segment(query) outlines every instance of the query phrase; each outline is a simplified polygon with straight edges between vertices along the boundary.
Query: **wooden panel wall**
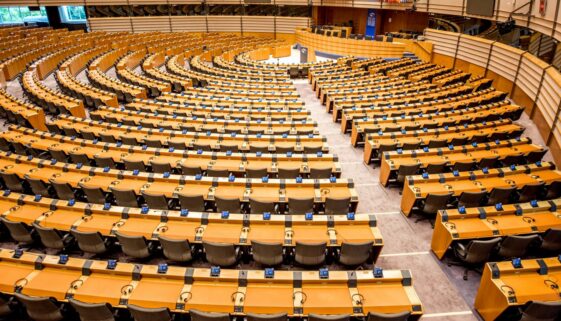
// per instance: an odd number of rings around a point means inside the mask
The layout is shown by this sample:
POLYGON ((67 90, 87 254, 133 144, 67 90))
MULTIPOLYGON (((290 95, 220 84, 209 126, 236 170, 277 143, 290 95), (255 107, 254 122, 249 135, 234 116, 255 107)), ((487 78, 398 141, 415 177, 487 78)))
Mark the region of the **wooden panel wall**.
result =
POLYGON ((480 38, 432 29, 426 29, 425 34, 428 41, 432 42, 434 46, 433 63, 449 66, 493 79, 493 86, 499 90, 508 92, 515 103, 525 107, 525 111, 536 124, 540 133, 548 145, 557 164, 561 164, 561 120, 560 116, 561 108, 561 73, 554 68, 538 58, 528 53, 512 47, 480 38))

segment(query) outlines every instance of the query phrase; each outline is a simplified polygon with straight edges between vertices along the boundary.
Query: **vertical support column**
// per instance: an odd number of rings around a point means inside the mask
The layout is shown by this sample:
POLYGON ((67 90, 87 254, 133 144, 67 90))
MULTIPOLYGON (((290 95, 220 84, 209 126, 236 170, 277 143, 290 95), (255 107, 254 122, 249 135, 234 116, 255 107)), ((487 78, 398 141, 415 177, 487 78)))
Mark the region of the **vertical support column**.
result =
POLYGON ((131 32, 134 33, 134 25, 132 19, 132 9, 130 4, 130 0, 127 0, 127 10, 129 17, 130 24, 131 28, 131 32))
POLYGON ((488 73, 488 69, 489 67, 490 61, 495 44, 498 41, 493 41, 489 49, 489 52, 486 63, 484 77, 486 78, 488 73))
POLYGON ((532 108, 530 112, 530 118, 533 120, 534 115, 537 108, 537 101, 539 98, 543 85, 544 79, 546 72, 548 69, 553 67, 554 66, 550 65, 549 66, 543 69, 541 77, 539 84, 534 100, 532 108))
POLYGON ((459 49, 460 42, 461 36, 463 34, 459 34, 457 39, 456 50, 455 48, 454 59, 452 69, 455 69, 456 64, 457 56, 459 49))
POLYGON ((510 96, 512 97, 516 84, 520 70, 521 65, 523 57, 529 52, 525 51, 520 56, 517 67, 515 75, 513 80, 511 89, 509 95, 510 96))

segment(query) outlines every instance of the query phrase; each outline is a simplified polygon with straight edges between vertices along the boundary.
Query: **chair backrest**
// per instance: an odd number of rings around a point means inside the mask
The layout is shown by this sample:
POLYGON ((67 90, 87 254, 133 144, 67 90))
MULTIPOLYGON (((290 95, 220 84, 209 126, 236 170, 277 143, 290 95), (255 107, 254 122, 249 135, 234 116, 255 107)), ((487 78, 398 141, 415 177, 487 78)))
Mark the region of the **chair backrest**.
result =
POLYGON ((447 141, 445 140, 441 140, 433 139, 429 141, 428 147, 431 148, 437 148, 446 147, 447 145, 447 141))
POLYGON ((187 262, 192 260, 191 248, 188 240, 174 239, 167 238, 163 236, 159 236, 158 238, 163 251, 164 256, 168 259, 179 262, 187 262))
POLYGON ((232 266, 237 263, 238 257, 236 248, 234 244, 230 243, 220 243, 203 241, 203 246, 206 256, 208 262, 214 265, 218 265, 224 267, 232 266))
POLYGON ((85 153, 78 153, 70 151, 69 154, 72 163, 76 164, 81 163, 85 165, 89 165, 90 164, 90 160, 85 153))
POLYGON ((182 193, 178 193, 178 197, 181 209, 187 209, 190 211, 198 211, 200 212, 205 211, 205 202, 204 197, 202 194, 194 195, 182 193))
POLYGON ((150 209, 168 210, 169 209, 168 202, 165 195, 164 194, 152 193, 144 191, 142 193, 143 198, 147 204, 150 209))
POLYGON ((127 307, 135 321, 171 321, 172 317, 168 308, 146 308, 134 305, 129 304, 127 307))
POLYGON ((60 162, 68 162, 68 158, 64 151, 54 148, 50 147, 49 146, 48 150, 52 158, 55 159, 60 162))
POLYGON ((57 305, 48 297, 34 297, 19 293, 14 293, 14 295, 17 299, 20 302, 26 307, 26 311, 30 318, 36 321, 58 321, 63 320, 63 316, 61 311, 57 305))
POLYGON ((253 240, 251 241, 253 258, 257 263, 267 266, 275 266, 281 264, 283 261, 283 247, 282 243, 274 243, 262 242, 253 240))
POLYGON ((59 231, 55 229, 41 226, 35 222, 32 224, 35 230, 38 234, 41 242, 45 247, 60 250, 64 249, 65 245, 59 231))
POLYGON ((351 266, 355 266, 360 265, 366 262, 370 257, 373 245, 373 241, 368 241, 370 242, 354 243, 342 242, 341 247, 341 251, 339 259, 339 262, 344 265, 351 266))
POLYGON ((232 213, 239 213, 240 211, 241 204, 239 198, 235 197, 236 198, 226 198, 218 196, 215 196, 215 201, 216 207, 218 212, 227 211, 231 212, 232 213))
POLYGON ((310 313, 308 316, 308 321, 348 321, 350 320, 350 316, 345 314, 337 315, 326 315, 310 313))
POLYGON ((108 303, 87 303, 70 298, 69 302, 74 309, 78 314, 81 321, 114 321, 115 319, 111 307, 108 303))
POLYGON ((194 167, 181 164, 181 170, 183 175, 193 175, 202 174, 202 170, 200 166, 196 166, 194 167))
POLYGON ((469 171, 473 170, 475 166, 475 162, 471 161, 467 161, 469 162, 455 162, 452 168, 453 172, 455 170, 460 172, 463 171, 469 171))
POLYGON ((410 175, 414 175, 417 174, 420 168, 421 164, 416 164, 404 165, 400 165, 397 174, 397 180, 400 184, 401 183, 405 182, 406 176, 410 175))
POLYGON ((250 197, 249 202, 250 200, 250 205, 251 213, 256 214, 261 214, 267 212, 271 213, 275 213, 276 212, 275 208, 275 204, 273 202, 263 201, 257 199, 252 197, 250 197))
POLYGON ((268 176, 268 172, 267 168, 247 168, 246 171, 246 176, 249 178, 261 178, 267 176, 268 176))
POLYGON ((326 242, 313 243, 299 242, 297 240, 295 248, 295 261, 301 265, 312 266, 322 265, 325 261, 326 242))
POLYGON ((250 152, 253 153, 261 152, 264 153, 268 153, 268 146, 250 145, 250 152))
POLYGON ((521 190, 518 202, 526 202, 539 199, 542 195, 545 189, 545 183, 543 182, 538 182, 540 183, 530 184, 524 185, 521 190))
POLYGON ((459 206, 470 207, 475 207, 482 206, 485 199, 487 193, 485 191, 481 191, 479 192, 463 192, 461 193, 459 198, 458 199, 458 204, 459 206))
POLYGON ((129 188, 123 187, 125 188, 120 188, 116 186, 112 186, 110 189, 115 198, 115 200, 118 206, 129 207, 138 207, 139 205, 138 203, 136 194, 134 190, 129 188))
POLYGON ((279 167, 278 172, 278 177, 282 179, 289 179, 298 177, 300 174, 300 168, 287 168, 279 167))
POLYGON ((508 235, 504 238, 499 247, 498 255, 504 258, 508 258, 521 257, 525 256, 530 246, 534 244, 539 240, 539 236, 535 234, 530 235, 508 235))
POLYGON ((165 172, 172 173, 172 168, 169 162, 164 162, 166 161, 161 162, 157 161, 153 161, 151 162, 152 170, 155 173, 163 173, 165 172))
POLYGON ((287 313, 269 314, 261 314, 247 313, 246 316, 247 321, 286 321, 288 320, 287 313))
POLYGON ((102 204, 106 203, 106 197, 104 192, 98 187, 90 187, 81 183, 79 183, 80 188, 84 191, 86 198, 89 203, 102 204))
POLYGON ((94 155, 94 159, 97 167, 108 167, 112 169, 114 169, 117 167, 112 157, 103 156, 101 155, 94 155))
POLYGON ((73 190, 71 186, 67 183, 57 182, 56 180, 52 180, 50 183, 53 187, 55 191, 58 198, 64 200, 74 199, 75 195, 73 190))
POLYGON ((322 151, 322 147, 321 145, 315 146, 310 146, 306 145, 305 147, 304 145, 304 153, 309 154, 316 154, 318 152, 322 151))
POLYGON ((433 163, 427 165, 426 172, 429 174, 436 174, 445 172, 447 163, 445 162, 441 163, 436 163, 438 164, 433 163))
POLYGON ((426 198, 422 210, 423 213, 431 215, 436 214, 438 210, 445 209, 452 195, 450 194, 431 194, 429 193, 426 198))
POLYGON ((521 154, 517 154, 519 155, 509 155, 500 160, 503 166, 518 165, 524 163, 525 159, 523 155, 521 154))
POLYGON ((229 170, 227 169, 216 169, 210 168, 208 169, 207 169, 206 173, 208 177, 227 177, 229 174, 229 170))
POLYGON ((154 148, 162 148, 163 146, 160 139, 150 139, 148 138, 144 141, 147 146, 147 147, 154 148))
POLYGON ((99 133, 99 135, 101 139, 102 142, 111 143, 116 143, 116 141, 113 135, 104 133, 99 133))
POLYGON ((199 311, 200 310, 190 309, 189 312, 191 317, 191 321, 230 321, 230 317, 228 313, 215 313, 199 311))
POLYGON ((340 214, 347 214, 349 211, 349 207, 351 199, 348 197, 338 198, 326 197, 325 204, 325 214, 329 215, 340 214))
POLYGON ((492 205, 499 203, 509 203, 512 196, 516 189, 515 187, 508 187, 504 188, 500 187, 497 187, 492 189, 489 195, 488 202, 491 206, 492 205))
POLYGON ((541 249, 550 252, 559 252, 561 249, 561 229, 555 228, 550 228, 544 233, 543 238, 541 245, 541 249))
POLYGON ((21 179, 14 173, 8 173, 0 172, 0 175, 5 186, 8 189, 15 192, 23 192, 24 190, 23 188, 21 179))
POLYGON ((121 246, 122 251, 128 256, 141 259, 146 258, 150 256, 150 251, 149 251, 147 242, 144 236, 131 236, 122 234, 118 232, 114 232, 121 246))
POLYGON ((557 198, 561 196, 561 181, 554 181, 548 186, 547 187, 547 192, 545 196, 545 199, 550 199, 557 198))
POLYGON ((526 158, 526 162, 530 163, 535 163, 539 161, 541 161, 544 156, 548 151, 549 150, 545 148, 545 149, 537 151, 532 151, 527 154, 525 158, 526 158))
POLYGON ((35 195, 40 195, 44 197, 49 197, 51 196, 49 192, 48 187, 42 180, 33 178, 26 178, 26 179, 30 186, 32 191, 35 195))
POLYGON ((80 249, 81 250, 88 253, 99 254, 105 253, 108 249, 102 236, 99 232, 83 232, 75 230, 71 230, 70 232, 76 240, 80 249))
POLYGON ((496 238, 488 240, 474 240, 470 241, 466 247, 466 256, 462 259, 466 262, 470 264, 477 264, 487 262, 490 256, 499 243, 501 239, 499 238, 496 238))
POLYGON ((309 178, 313 179, 317 179, 328 178, 330 177, 332 173, 332 169, 331 167, 323 168, 317 168, 314 167, 310 168, 309 178))
POLYGON ((522 314, 520 321, 553 321, 558 320, 561 313, 561 301, 552 301, 548 302, 540 301, 531 301, 524 310, 522 314))
POLYGON ((143 161, 131 160, 124 159, 123 161, 126 169, 127 170, 131 171, 136 170, 143 172, 141 171, 146 171, 146 169, 143 161))
POLYGON ((288 202, 288 213, 291 214, 298 214, 313 213, 314 211, 314 199, 312 198, 295 198, 289 197, 288 202))
POLYGON ((409 318, 411 314, 409 311, 403 311, 403 312, 387 314, 388 313, 381 313, 369 312, 366 321, 407 321, 409 318))
POLYGON ((499 157, 500 156, 497 156, 493 157, 486 157, 481 159, 478 166, 481 168, 485 168, 485 167, 489 168, 493 168, 497 165, 499 157))
POLYGON ((25 223, 21 222, 14 222, 0 216, 0 222, 2 222, 7 229, 12 239, 19 243, 23 243, 27 244, 33 242, 33 238, 30 233, 30 229, 25 223))

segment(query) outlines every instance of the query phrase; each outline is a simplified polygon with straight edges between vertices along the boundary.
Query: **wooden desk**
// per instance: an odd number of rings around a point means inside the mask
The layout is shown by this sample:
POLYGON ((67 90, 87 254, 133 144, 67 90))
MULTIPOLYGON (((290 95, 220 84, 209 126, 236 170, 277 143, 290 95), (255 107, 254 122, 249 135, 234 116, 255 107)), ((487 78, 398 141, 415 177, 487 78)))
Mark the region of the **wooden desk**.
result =
POLYGON ((557 258, 546 258, 540 259, 522 260, 522 268, 513 268, 511 261, 492 263, 486 263, 478 292, 475 301, 475 308, 485 321, 490 321, 494 320, 510 308, 515 308, 520 307, 531 301, 560 301, 560 294, 559 290, 555 288, 561 275, 561 264, 557 258))
POLYGON ((40 255, 26 252, 19 258, 13 258, 13 250, 1 249, 0 254, 0 273, 5 276, 0 281, 0 292, 12 295, 16 289, 27 295, 52 297, 64 303, 70 297, 88 303, 108 302, 118 308, 126 308, 126 304, 138 305, 146 308, 165 307, 177 313, 187 313, 191 308, 208 312, 225 312, 240 316, 250 313, 286 313, 291 317, 303 318, 311 313, 324 314, 343 313, 362 318, 370 312, 387 313, 410 311, 414 320, 419 319, 423 312, 422 305, 412 285, 410 270, 384 270, 382 278, 374 278, 371 270, 343 271, 330 271, 328 279, 320 279, 317 271, 275 271, 273 278, 265 278, 263 271, 221 269, 219 276, 210 276, 210 269, 169 266, 167 273, 157 273, 157 266, 119 262, 113 271, 106 268, 107 262, 70 257, 66 264, 60 264, 58 256, 40 255))
POLYGON ((405 44, 397 42, 383 42, 368 40, 359 40, 343 38, 330 37, 312 33, 305 30, 296 30, 296 42, 309 49, 310 50, 315 50, 343 55, 350 55, 360 57, 402 57, 405 49, 405 44))
POLYGON ((484 121, 489 118, 497 119, 506 118, 518 120, 525 107, 514 105, 507 105, 503 103, 490 104, 478 107, 469 108, 462 110, 456 110, 443 113, 436 115, 423 115, 400 117, 390 117, 386 119, 377 119, 364 121, 360 120, 354 120, 351 135, 351 144, 355 146, 364 141, 364 133, 383 132, 390 128, 398 127, 402 129, 408 125, 418 125, 423 127, 427 124, 435 124, 439 127, 443 126, 458 125, 464 123, 473 123, 477 118, 478 121, 484 121))
POLYGON ((457 177, 453 173, 439 174, 431 174, 425 179, 420 175, 408 176, 403 191, 401 205, 401 211, 408 217, 417 200, 426 198, 427 194, 441 194, 450 193, 455 196, 459 196, 463 192, 475 192, 486 191, 490 192, 494 188, 500 188, 515 187, 520 190, 524 185, 542 183, 549 184, 554 181, 561 180, 561 171, 554 170, 555 165, 551 163, 545 162, 538 165, 534 164, 526 165, 520 165, 513 168, 508 167, 496 169, 489 169, 487 175, 481 170, 465 172, 459 172, 457 177))
POLYGON ((106 170, 102 168, 57 163, 53 165, 50 161, 33 159, 4 152, 0 152, 0 169, 6 173, 13 173, 22 179, 29 178, 39 179, 47 184, 54 179, 62 183, 67 183, 74 188, 79 189, 81 183, 90 187, 99 188, 106 192, 111 192, 111 187, 118 186, 125 186, 133 190, 139 196, 143 191, 156 194, 162 194, 169 198, 177 198, 180 191, 187 191, 193 194, 201 194, 208 201, 213 201, 216 195, 223 197, 237 197, 243 202, 248 202, 250 196, 265 202, 273 202, 281 204, 287 203, 290 197, 312 197, 316 203, 324 203, 327 196, 340 198, 351 197, 351 210, 355 211, 358 199, 352 179, 338 179, 333 183, 328 179, 304 179, 300 184, 296 180, 274 179, 263 182, 259 179, 234 178, 230 182, 229 178, 203 177, 199 179, 193 176, 173 175, 167 177, 163 174, 141 172, 135 175, 133 171, 113 170, 106 170))
POLYGON ((467 240, 491 238, 510 235, 543 233, 550 228, 561 228, 561 199, 546 201, 540 201, 535 208, 529 203, 503 205, 503 210, 498 210, 493 206, 474 208, 465 208, 465 214, 460 213, 457 209, 438 211, 431 243, 431 249, 439 259, 442 259, 453 242, 467 240))
POLYGON ((380 181, 386 187, 391 175, 395 175, 401 166, 406 165, 421 164, 421 169, 425 168, 430 164, 438 164, 445 163, 449 166, 453 166, 457 162, 473 162, 477 163, 484 158, 499 157, 499 160, 509 156, 517 155, 521 154, 526 155, 531 152, 544 151, 543 147, 531 143, 531 139, 526 138, 484 143, 480 143, 475 146, 469 145, 441 148, 435 148, 425 151, 421 149, 417 150, 397 151, 385 152, 381 158, 380 181))
POLYGON ((517 137, 524 131, 523 127, 514 123, 508 119, 503 120, 465 125, 452 126, 447 129, 441 128, 417 130, 403 132, 368 134, 364 149, 364 162, 368 164, 373 158, 374 154, 378 152, 381 144, 397 144, 398 149, 407 143, 419 143, 421 148, 427 146, 431 140, 446 140, 447 143, 451 143, 452 139, 457 138, 466 138, 469 142, 475 135, 485 135, 489 138, 496 134, 506 135, 511 138, 517 137))
POLYGON ((121 145, 113 143, 100 143, 83 139, 73 139, 67 136, 51 134, 22 127, 10 126, 9 131, 3 132, 0 136, 10 142, 18 142, 26 147, 45 152, 52 150, 58 150, 66 154, 71 152, 85 154, 89 160, 94 160, 95 156, 110 157, 115 163, 123 163, 127 161, 142 161, 146 167, 152 164, 152 162, 167 163, 177 172, 181 172, 181 166, 199 167, 203 170, 214 169, 224 169, 243 177, 247 169, 266 168, 270 176, 274 177, 280 168, 300 168, 303 178, 314 168, 331 168, 334 176, 340 177, 341 169, 337 156, 330 154, 319 156, 312 154, 296 154, 289 157, 285 155, 264 154, 259 156, 253 154, 231 153, 230 155, 225 152, 216 153, 210 152, 204 152, 200 154, 196 151, 174 150, 155 148, 144 148, 140 146, 121 145))
POLYGON ((223 132, 227 130, 237 130, 243 133, 247 133, 249 129, 262 130, 268 134, 272 134, 276 131, 289 131, 290 134, 297 134, 297 130, 313 130, 314 133, 318 133, 315 122, 300 121, 296 122, 279 122, 272 121, 268 122, 254 121, 242 121, 214 119, 208 121, 205 119, 196 119, 185 117, 177 117, 162 115, 148 114, 140 112, 134 112, 116 108, 106 107, 102 107, 91 113, 92 117, 98 117, 105 120, 108 116, 116 118, 120 122, 127 120, 132 121, 138 125, 142 121, 152 124, 154 128, 166 126, 171 126, 177 130, 182 126, 194 126, 196 131, 201 132, 209 131, 214 132, 223 132))
POLYGON ((127 110, 140 111, 144 113, 153 113, 191 117, 195 116, 210 119, 214 118, 229 119, 255 120, 260 119, 268 121, 301 121, 303 120, 312 121, 309 110, 303 109, 291 109, 267 107, 250 108, 238 107, 231 105, 224 105, 200 103, 191 104, 187 105, 178 103, 153 102, 148 100, 135 99, 135 101, 124 106, 127 110))
POLYGON ((232 213, 226 218, 222 218, 221 213, 195 212, 189 211, 185 217, 178 211, 170 211, 150 210, 144 214, 140 208, 126 208, 115 206, 105 210, 103 204, 92 204, 77 202, 71 205, 65 200, 42 198, 38 201, 31 195, 25 195, 12 192, 8 195, 0 195, 0 216, 14 222, 20 222, 30 225, 34 222, 42 226, 68 232, 72 229, 83 232, 99 232, 106 237, 114 238, 117 231, 122 234, 134 236, 144 236, 147 240, 158 241, 159 236, 180 240, 187 240, 192 244, 199 244, 204 241, 230 243, 245 247, 251 247, 252 241, 279 243, 289 249, 295 246, 297 242, 326 242, 328 247, 335 249, 340 247, 343 242, 351 243, 374 242, 370 262, 375 262, 383 248, 383 240, 374 215, 356 214, 352 220, 345 215, 314 215, 312 220, 307 220, 304 215, 273 215, 266 221, 261 214, 240 214, 232 213))
POLYGON ((432 113, 436 114, 447 111, 495 103, 499 103, 505 100, 505 93, 489 89, 454 97, 451 99, 421 102, 410 104, 395 105, 383 104, 373 104, 367 107, 340 108, 333 110, 333 122, 341 121, 341 133, 347 133, 351 129, 353 120, 358 119, 387 117, 393 115, 399 115, 403 114, 407 116, 421 113, 425 114, 432 113))
POLYGON ((147 139, 158 139, 165 146, 169 146, 169 141, 184 142, 188 148, 193 149, 195 144, 208 145, 214 150, 220 150, 220 145, 230 145, 237 144, 240 151, 250 151, 250 146, 267 146, 270 151, 275 151, 277 147, 292 147, 295 153, 302 153, 305 147, 321 147, 322 151, 326 153, 330 150, 324 137, 317 135, 305 136, 288 135, 284 137, 276 135, 237 135, 213 133, 208 133, 204 134, 197 132, 165 130, 161 130, 150 128, 143 128, 107 123, 72 117, 60 117, 52 123, 62 131, 65 127, 74 129, 79 133, 85 132, 86 130, 98 138, 101 133, 113 136, 117 140, 121 140, 122 136, 133 137, 142 144, 147 139))

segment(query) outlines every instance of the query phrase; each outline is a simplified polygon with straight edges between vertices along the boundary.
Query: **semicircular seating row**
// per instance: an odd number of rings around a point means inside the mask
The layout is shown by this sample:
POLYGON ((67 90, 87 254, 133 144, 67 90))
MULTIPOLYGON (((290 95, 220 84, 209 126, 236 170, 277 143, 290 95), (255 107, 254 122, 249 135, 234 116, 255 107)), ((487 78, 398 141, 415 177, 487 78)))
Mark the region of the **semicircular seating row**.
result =
POLYGON ((375 215, 357 213, 358 197, 352 180, 341 177, 341 167, 297 93, 291 78, 306 77, 317 70, 335 70, 337 65, 368 66, 385 65, 382 59, 361 60, 347 57, 319 64, 271 65, 252 59, 267 52, 290 52, 290 44, 280 40, 223 34, 91 32, 14 27, 0 29, 0 47, 11 53, 0 58, 0 116, 10 124, 0 135, 0 223, 3 231, 0 255, 0 317, 43 321, 76 320, 168 320, 187 317, 200 321, 237 319, 282 321, 291 318, 316 320, 417 320, 424 313, 409 270, 386 270, 374 266, 384 244, 375 215))

